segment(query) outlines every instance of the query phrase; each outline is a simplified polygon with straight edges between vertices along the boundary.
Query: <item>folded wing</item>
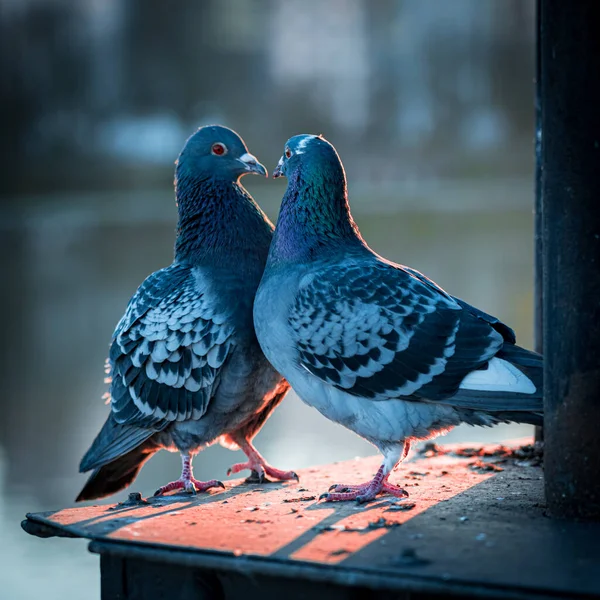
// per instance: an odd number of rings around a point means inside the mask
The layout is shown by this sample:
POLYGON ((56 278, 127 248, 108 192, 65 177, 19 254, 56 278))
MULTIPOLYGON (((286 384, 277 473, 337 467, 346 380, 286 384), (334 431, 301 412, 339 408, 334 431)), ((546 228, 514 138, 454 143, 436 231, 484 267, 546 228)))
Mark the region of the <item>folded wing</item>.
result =
POLYGON ((222 366, 233 348, 233 327, 213 296, 200 270, 175 264, 152 275, 145 281, 131 301, 113 336, 109 358, 112 379, 110 392, 112 413, 118 423, 142 426, 160 426, 168 422, 200 419, 206 411, 222 366))
MULTIPOLYGON (((289 318, 301 365, 321 380, 351 394, 375 400, 392 399, 438 401, 463 407, 468 406, 485 409, 489 397, 490 409, 496 410, 492 396, 499 396, 496 389, 490 395, 489 376, 518 378, 521 373, 515 366, 513 372, 494 358, 506 342, 510 344, 515 339, 512 331, 494 318, 449 295, 418 272, 380 260, 374 259, 363 263, 350 262, 314 273, 302 282, 289 318), (469 374, 489 370, 493 358, 491 375, 480 376, 482 392, 476 391, 476 379, 464 393, 460 385, 469 374)), ((529 407, 520 400, 519 409, 525 410, 529 407)), ((507 403, 502 400, 499 410, 507 409, 507 403)), ((539 400, 532 403, 537 409, 539 400)))

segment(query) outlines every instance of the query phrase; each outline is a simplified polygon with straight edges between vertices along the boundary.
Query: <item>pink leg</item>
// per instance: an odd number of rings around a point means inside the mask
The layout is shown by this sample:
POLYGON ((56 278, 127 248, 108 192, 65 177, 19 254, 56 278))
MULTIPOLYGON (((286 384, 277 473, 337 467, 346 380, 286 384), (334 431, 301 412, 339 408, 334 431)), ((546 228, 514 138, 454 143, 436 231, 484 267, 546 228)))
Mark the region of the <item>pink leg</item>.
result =
POLYGON ((234 464, 227 472, 228 476, 239 472, 243 470, 248 469, 254 473, 246 480, 249 482, 257 482, 262 483, 266 481, 265 476, 269 476, 276 480, 282 481, 293 480, 299 481, 297 474, 292 471, 283 471, 270 466, 249 441, 245 440, 240 444, 240 449, 245 453, 248 458, 248 462, 234 464))
POLYGON ((379 469, 371 481, 355 485, 335 484, 329 488, 329 492, 321 495, 320 498, 328 502, 337 501, 357 500, 359 503, 371 501, 380 493, 387 493, 400 498, 408 497, 408 492, 401 488, 388 482, 389 475, 398 462, 402 460, 407 456, 410 446, 407 441, 400 452, 392 450, 386 453, 384 462, 379 469))
POLYGON ((181 489, 193 494, 197 492, 203 492, 213 487, 225 487, 223 483, 217 480, 211 480, 204 482, 197 480, 193 477, 192 458, 189 454, 182 454, 182 470, 181 477, 177 480, 169 483, 161 487, 155 492, 154 496, 160 496, 170 491, 181 489))

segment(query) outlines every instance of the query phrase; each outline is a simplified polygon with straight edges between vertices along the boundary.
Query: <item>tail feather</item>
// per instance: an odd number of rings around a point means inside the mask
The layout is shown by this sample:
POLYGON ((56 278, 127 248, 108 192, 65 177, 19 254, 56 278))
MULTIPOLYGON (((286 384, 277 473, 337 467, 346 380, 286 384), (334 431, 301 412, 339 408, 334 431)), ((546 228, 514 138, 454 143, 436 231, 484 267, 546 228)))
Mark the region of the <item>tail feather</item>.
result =
POLYGON ((152 438, 157 433, 156 429, 138 427, 117 423, 111 413, 89 449, 84 456, 79 467, 80 473, 94 470, 75 501, 92 500, 111 495, 127 487, 135 478, 144 464, 160 447, 152 438))
POLYGON ((516 345, 505 343, 496 356, 510 362, 524 372, 533 382, 540 394, 542 393, 543 383, 543 357, 541 354, 528 350, 516 345))
POLYGON ((119 492, 133 482, 144 464, 160 447, 150 439, 124 455, 94 470, 76 499, 77 502, 102 498, 119 492))
POLYGON ((474 371, 465 378, 456 394, 446 400, 455 407, 491 413, 500 420, 537 424, 541 423, 543 411, 543 356, 510 343, 505 343, 488 365, 488 369, 474 371))
POLYGON ((501 411, 493 414, 493 416, 500 422, 529 424, 539 426, 543 425, 543 413, 539 412, 521 411, 501 411))
POLYGON ((132 451, 156 433, 156 429, 136 427, 136 426, 120 424, 110 414, 91 446, 82 459, 79 468, 80 472, 86 472, 100 467, 132 451))
POLYGON ((535 425, 543 425, 543 413, 523 410, 515 411, 496 411, 486 410, 485 408, 475 409, 455 407, 462 422, 470 425, 487 427, 496 425, 500 423, 517 423, 535 425))

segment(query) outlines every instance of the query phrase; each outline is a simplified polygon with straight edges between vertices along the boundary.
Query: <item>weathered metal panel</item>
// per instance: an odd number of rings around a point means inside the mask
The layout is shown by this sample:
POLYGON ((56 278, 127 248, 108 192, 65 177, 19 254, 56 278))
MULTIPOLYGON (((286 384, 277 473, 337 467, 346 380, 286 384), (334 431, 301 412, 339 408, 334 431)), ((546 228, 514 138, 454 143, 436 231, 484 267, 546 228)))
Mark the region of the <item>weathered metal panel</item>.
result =
POLYGON ((428 451, 431 456, 405 464, 392 478, 408 490, 412 497, 399 503, 385 496, 363 507, 352 503, 327 504, 316 500, 334 482, 354 483, 371 477, 379 463, 376 457, 300 471, 301 483, 249 485, 240 480, 228 483, 226 490, 192 497, 180 495, 116 506, 90 506, 31 516, 31 521, 94 540, 91 548, 103 556, 103 579, 107 598, 136 598, 133 593, 161 592, 171 580, 183 590, 206 586, 207 575, 219 577, 209 580, 211 593, 223 593, 226 599, 241 597, 241 590, 279 590, 279 596, 298 593, 317 600, 319 591, 331 586, 342 599, 375 590, 400 598, 453 597, 468 598, 590 598, 600 595, 600 580, 596 574, 600 566, 600 525, 569 523, 548 519, 544 514, 543 484, 539 453, 531 450, 518 453, 506 448, 488 447, 479 452, 455 446, 448 455, 436 448, 428 451), (147 589, 142 572, 147 568, 158 579, 147 589), (179 577, 179 568, 196 574, 179 577), (104 562, 109 557, 121 562, 104 562))
POLYGON ((540 37, 542 124, 542 192, 544 297, 543 306, 545 374, 546 493, 551 514, 556 516, 600 520, 600 437, 597 432, 600 421, 600 109, 600 6, 596 0, 569 2, 562 0, 542 0, 540 37))

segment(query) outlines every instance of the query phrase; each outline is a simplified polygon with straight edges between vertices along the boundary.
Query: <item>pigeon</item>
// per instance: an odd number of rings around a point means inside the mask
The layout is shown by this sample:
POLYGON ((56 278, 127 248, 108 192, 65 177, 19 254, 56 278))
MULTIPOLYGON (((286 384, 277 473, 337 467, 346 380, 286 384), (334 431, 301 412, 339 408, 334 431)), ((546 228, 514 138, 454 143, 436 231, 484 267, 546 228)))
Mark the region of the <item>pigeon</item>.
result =
POLYGON ((80 463, 80 472, 93 471, 76 501, 97 499, 116 493, 130 484, 148 459, 161 448, 182 454, 182 477, 157 489, 156 496, 175 489, 193 493, 224 485, 219 480, 199 481, 193 477, 192 455, 217 440, 226 447, 242 449, 249 461, 232 466, 230 474, 249 468, 259 481, 267 475, 279 480, 297 479, 297 474, 272 468, 252 445, 252 439, 288 391, 289 385, 262 354, 253 329, 252 304, 265 264, 274 227, 240 182, 241 177, 249 173, 267 176, 266 168, 251 154, 238 134, 222 126, 201 127, 188 139, 176 162, 175 189, 179 216, 173 264, 150 275, 135 292, 113 334, 107 365, 111 414, 80 463))
POLYGON ((265 270, 255 299, 254 320, 258 341, 274 368, 284 376, 301 399, 329 419, 348 428, 377 447, 384 459, 373 480, 360 484, 337 484, 321 497, 327 501, 349 500, 370 501, 382 492, 405 498, 407 491, 389 482, 390 473, 405 459, 413 442, 432 438, 461 423, 488 426, 501 422, 542 423, 542 356, 517 346, 514 331, 496 318, 451 295, 417 270, 394 263, 376 254, 362 238, 349 210, 345 171, 335 148, 321 136, 299 135, 288 140, 273 177, 286 176, 288 180, 265 270))

